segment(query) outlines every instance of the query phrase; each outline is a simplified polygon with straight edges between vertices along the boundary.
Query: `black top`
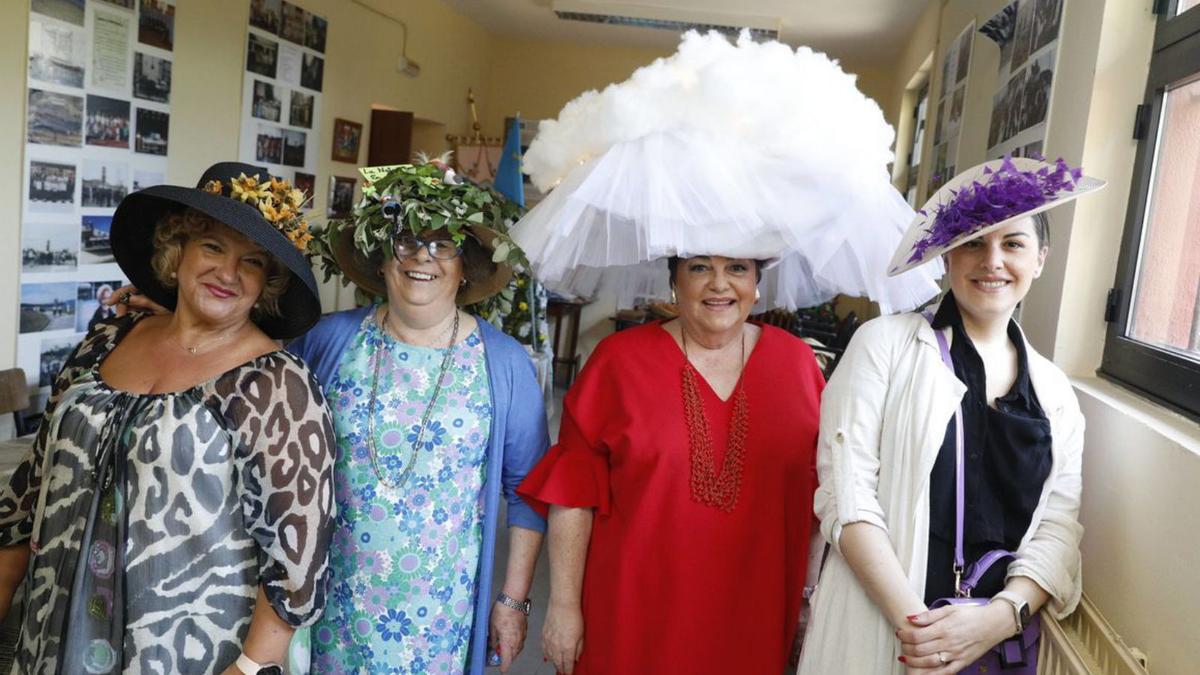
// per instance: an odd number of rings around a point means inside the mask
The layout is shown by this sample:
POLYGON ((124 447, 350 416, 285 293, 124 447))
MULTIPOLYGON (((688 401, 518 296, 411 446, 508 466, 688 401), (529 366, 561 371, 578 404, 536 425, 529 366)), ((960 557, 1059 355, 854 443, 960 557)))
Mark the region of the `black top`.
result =
MULTIPOLYGON (((965 487, 964 556, 967 566, 994 548, 1015 551, 1028 528, 1052 463, 1050 424, 1039 403, 1030 381, 1025 343, 1016 322, 1010 320, 1007 333, 1018 354, 1018 371, 1011 390, 989 407, 987 402, 985 365, 963 327, 962 317, 952 294, 947 294, 933 320, 935 330, 950 326, 953 332, 951 355, 957 377, 968 386, 961 403, 964 438, 965 487)), ((925 603, 955 594, 953 569, 956 515, 955 423, 952 416, 930 476, 930 531, 925 603)), ((976 597, 990 597, 1003 589, 1007 560, 994 564, 972 595, 976 597)))

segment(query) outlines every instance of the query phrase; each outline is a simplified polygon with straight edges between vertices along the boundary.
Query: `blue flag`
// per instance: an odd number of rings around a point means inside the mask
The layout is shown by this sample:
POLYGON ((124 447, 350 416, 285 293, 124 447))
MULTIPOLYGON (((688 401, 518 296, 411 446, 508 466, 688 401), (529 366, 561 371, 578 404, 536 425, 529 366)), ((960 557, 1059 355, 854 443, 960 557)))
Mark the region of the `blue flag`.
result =
POLYGON ((516 117, 511 119, 507 132, 500 162, 493 183, 493 187, 508 199, 522 207, 525 206, 523 179, 521 169, 520 118, 516 117))

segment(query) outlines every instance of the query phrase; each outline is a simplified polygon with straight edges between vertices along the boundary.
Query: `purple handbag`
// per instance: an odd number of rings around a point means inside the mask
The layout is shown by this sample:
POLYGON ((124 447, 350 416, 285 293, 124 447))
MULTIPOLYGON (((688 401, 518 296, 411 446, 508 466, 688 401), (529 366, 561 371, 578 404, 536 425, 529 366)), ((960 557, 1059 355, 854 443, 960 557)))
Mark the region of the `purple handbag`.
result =
MULTIPOLYGON (((986 605, 991 601, 987 598, 974 598, 970 595, 983 576, 992 565, 1002 560, 1017 559, 1013 552, 999 549, 990 551, 966 569, 963 548, 963 516, 965 497, 963 428, 960 408, 955 413, 956 437, 956 521, 954 569, 956 584, 956 595, 952 598, 941 598, 932 603, 931 609, 948 605, 986 605)), ((1005 673, 1016 675, 1036 675, 1040 637, 1040 616, 1034 615, 1022 632, 998 644, 973 663, 958 672, 967 675, 1005 673)), ((953 372, 953 365, 947 341, 942 331, 935 329, 942 359, 953 372)), ((932 316, 926 312, 925 317, 932 324, 932 316)))

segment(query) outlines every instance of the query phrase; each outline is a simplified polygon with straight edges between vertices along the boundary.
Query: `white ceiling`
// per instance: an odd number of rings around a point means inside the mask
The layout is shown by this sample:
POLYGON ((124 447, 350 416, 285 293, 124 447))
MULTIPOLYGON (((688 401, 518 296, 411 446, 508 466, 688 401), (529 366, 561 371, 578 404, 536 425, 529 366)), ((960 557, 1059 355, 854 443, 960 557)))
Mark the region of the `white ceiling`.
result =
MULTIPOLYGON (((781 39, 795 46, 803 44, 854 64, 883 63, 897 56, 909 36, 928 0, 745 0, 738 2, 727 0, 590 0, 590 4, 600 7, 611 6, 621 15, 622 6, 659 7, 673 20, 694 11, 697 20, 710 20, 716 15, 777 17, 781 19, 781 39)), ((677 43, 678 36, 667 30, 595 24, 557 19, 552 6, 554 0, 443 0, 458 11, 495 33, 511 37, 556 41, 645 46, 668 49, 677 43)))

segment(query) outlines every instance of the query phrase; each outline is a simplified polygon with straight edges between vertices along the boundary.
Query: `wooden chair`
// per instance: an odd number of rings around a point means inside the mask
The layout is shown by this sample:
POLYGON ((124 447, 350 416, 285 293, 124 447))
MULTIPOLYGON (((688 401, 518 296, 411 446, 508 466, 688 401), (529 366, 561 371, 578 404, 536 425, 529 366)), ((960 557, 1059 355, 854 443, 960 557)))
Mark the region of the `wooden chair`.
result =
POLYGON ((32 432, 21 413, 30 405, 25 373, 20 367, 0 371, 0 414, 13 413, 14 426, 17 436, 22 436, 32 432))

